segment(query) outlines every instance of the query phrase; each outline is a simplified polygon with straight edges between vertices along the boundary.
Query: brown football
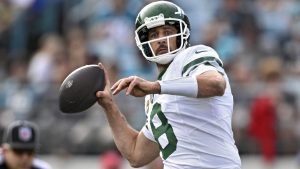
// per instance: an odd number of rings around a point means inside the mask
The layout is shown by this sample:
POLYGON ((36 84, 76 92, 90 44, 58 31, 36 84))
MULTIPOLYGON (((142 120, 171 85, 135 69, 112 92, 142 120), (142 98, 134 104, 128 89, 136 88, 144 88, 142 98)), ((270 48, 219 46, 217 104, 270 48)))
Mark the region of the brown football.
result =
POLYGON ((104 90, 105 84, 105 80, 104 73, 103 69, 99 68, 98 65, 86 65, 75 70, 68 75, 63 82, 60 87, 59 94, 59 106, 60 110, 64 113, 76 113, 81 112, 87 109, 93 105, 97 101, 96 92, 104 90))

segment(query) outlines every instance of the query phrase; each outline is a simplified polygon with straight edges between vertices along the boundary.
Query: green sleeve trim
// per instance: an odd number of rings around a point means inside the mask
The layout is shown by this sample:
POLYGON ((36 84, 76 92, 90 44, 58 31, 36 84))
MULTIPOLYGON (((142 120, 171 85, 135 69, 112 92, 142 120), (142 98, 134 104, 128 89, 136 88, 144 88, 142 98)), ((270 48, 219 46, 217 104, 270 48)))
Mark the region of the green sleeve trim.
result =
POLYGON ((191 68, 190 72, 196 68, 197 67, 192 67, 199 64, 200 64, 204 62, 215 61, 222 67, 222 63, 217 59, 216 58, 211 56, 206 56, 208 57, 204 57, 198 58, 190 62, 186 65, 183 67, 182 74, 183 76, 191 67, 192 69, 191 68))
POLYGON ((162 80, 162 76, 163 76, 167 69, 166 69, 161 72, 159 74, 157 78, 157 80, 162 80))

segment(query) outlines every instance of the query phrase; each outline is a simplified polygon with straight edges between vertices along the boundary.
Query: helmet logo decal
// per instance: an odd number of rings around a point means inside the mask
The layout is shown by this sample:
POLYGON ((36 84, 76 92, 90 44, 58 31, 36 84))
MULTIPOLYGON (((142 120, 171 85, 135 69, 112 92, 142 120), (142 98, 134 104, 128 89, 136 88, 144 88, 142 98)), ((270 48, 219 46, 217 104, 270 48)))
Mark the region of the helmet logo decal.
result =
POLYGON ((178 10, 178 11, 174 13, 177 14, 181 16, 182 15, 184 15, 184 12, 180 7, 176 6, 178 10))
POLYGON ((146 25, 148 29, 152 29, 151 28, 163 25, 165 25, 164 14, 161 13, 161 14, 151 17, 147 17, 144 19, 145 25, 146 25))

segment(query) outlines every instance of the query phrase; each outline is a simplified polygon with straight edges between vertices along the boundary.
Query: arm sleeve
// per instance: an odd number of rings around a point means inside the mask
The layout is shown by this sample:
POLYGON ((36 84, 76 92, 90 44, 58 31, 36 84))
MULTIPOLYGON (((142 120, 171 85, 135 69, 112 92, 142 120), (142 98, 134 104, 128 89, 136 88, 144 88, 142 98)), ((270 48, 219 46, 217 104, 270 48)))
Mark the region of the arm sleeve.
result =
POLYGON ((211 70, 215 70, 221 73, 222 74, 224 74, 223 65, 223 64, 216 51, 213 49, 209 47, 205 46, 200 46, 195 48, 187 55, 187 56, 183 63, 182 72, 182 77, 186 77, 191 75, 192 73, 194 76, 194 73, 200 74, 205 72, 206 71, 211 70))
POLYGON ((145 124, 141 131, 142 131, 146 138, 148 138, 148 139, 153 141, 156 142, 156 140, 155 140, 153 135, 150 131, 147 126, 147 124, 145 124))
POLYGON ((191 76, 195 76, 203 73, 207 71, 212 71, 210 70, 216 71, 222 74, 223 76, 225 73, 225 72, 223 68, 219 66, 216 62, 206 62, 208 63, 201 64, 196 67, 194 68, 196 69, 191 70, 188 75, 191 76))

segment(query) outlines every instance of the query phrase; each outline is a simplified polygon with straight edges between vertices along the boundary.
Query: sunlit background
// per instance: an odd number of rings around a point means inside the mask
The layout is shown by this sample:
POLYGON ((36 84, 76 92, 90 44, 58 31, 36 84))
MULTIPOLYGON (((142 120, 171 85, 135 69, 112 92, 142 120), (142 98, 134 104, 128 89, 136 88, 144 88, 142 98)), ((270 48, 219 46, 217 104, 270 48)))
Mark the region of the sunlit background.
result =
MULTIPOLYGON (((0 136, 2 136, 5 127, 14 120, 23 119, 33 121, 39 126, 41 134, 41 145, 38 152, 39 157, 49 162, 56 169, 103 169, 101 165, 108 162, 121 163, 124 169, 130 168, 125 160, 111 153, 116 151, 108 125, 100 107, 95 105, 86 111, 77 115, 70 116, 62 114, 58 107, 58 90, 65 77, 73 70, 83 65, 103 62, 110 74, 110 79, 114 82, 120 78, 132 75, 137 75, 149 80, 155 80, 157 72, 155 65, 147 62, 139 52, 134 40, 135 18, 140 9, 151 1, 147 0, 0 0, 0 136)), ((277 169, 281 168, 292 169, 300 168, 298 153, 300 138, 300 4, 300 0, 172 0, 183 9, 190 18, 191 26, 191 45, 203 44, 213 47, 219 54, 223 61, 230 80, 235 102, 232 125, 235 138, 242 160, 243 168, 247 169, 272 168, 277 169)), ((122 93, 114 98, 131 125, 138 130, 144 125, 145 119, 143 98, 133 98, 122 93)), ((157 168, 153 165, 144 168, 157 168)))

